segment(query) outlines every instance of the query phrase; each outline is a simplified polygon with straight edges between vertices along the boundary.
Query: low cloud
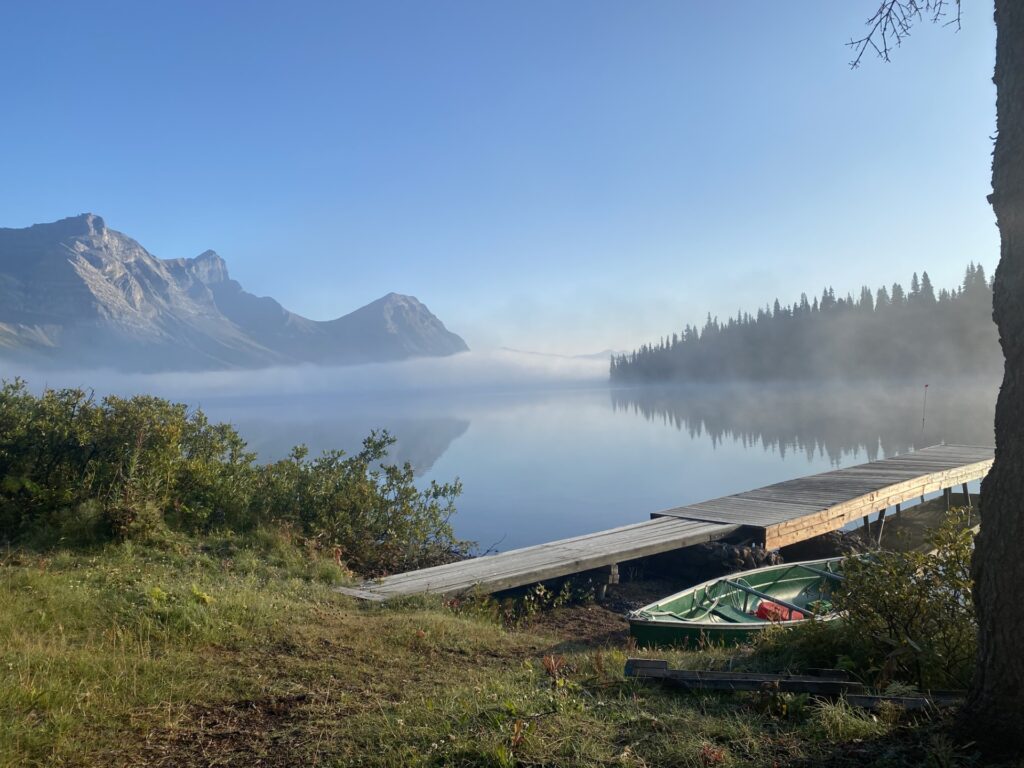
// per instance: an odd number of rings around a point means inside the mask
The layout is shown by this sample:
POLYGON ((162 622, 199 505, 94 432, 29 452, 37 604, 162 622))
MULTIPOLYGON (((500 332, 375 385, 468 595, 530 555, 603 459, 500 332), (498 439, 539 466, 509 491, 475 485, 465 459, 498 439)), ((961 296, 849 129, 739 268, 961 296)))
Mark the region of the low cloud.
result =
POLYGON ((100 393, 130 394, 146 393, 175 398, 304 394, 349 392, 354 394, 407 393, 461 390, 514 390, 596 385, 607 381, 608 360, 556 356, 506 350, 481 352, 469 352, 442 358, 421 358, 399 362, 339 367, 307 365, 264 369, 197 372, 167 372, 155 374, 126 374, 107 369, 71 370, 34 370, 6 362, 0 363, 0 376, 7 379, 20 375, 34 388, 89 387, 100 393))

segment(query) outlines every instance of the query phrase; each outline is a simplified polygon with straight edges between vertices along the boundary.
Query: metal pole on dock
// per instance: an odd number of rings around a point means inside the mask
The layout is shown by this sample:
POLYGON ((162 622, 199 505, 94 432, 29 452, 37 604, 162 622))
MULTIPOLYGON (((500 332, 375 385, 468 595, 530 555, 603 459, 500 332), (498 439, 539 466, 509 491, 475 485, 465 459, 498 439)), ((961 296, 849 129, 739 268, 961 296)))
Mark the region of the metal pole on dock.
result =
POLYGON ((921 432, 923 436, 925 426, 926 410, 927 402, 928 384, 924 384, 924 396, 922 412, 921 432))

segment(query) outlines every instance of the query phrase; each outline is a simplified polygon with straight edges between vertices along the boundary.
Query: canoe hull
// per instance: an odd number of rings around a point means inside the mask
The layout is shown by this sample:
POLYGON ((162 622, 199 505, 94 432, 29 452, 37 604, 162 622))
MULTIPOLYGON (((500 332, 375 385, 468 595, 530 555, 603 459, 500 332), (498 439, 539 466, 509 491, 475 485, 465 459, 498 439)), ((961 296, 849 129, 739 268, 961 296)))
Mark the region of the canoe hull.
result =
POLYGON ((684 623, 676 624, 630 620, 630 635, 636 639, 638 647, 669 646, 697 649, 712 645, 740 645, 751 641, 765 629, 761 625, 724 624, 709 626, 688 625, 684 623))
MULTIPOLYGON (((828 591, 830 581, 840 579, 838 572, 842 558, 820 560, 766 567, 707 581, 647 606, 629 615, 630 633, 639 646, 675 646, 699 648, 711 645, 732 645, 750 642, 770 627, 792 627, 807 622, 812 611, 807 610, 807 618, 783 621, 763 621, 750 614, 740 614, 734 609, 714 612, 722 616, 706 614, 692 620, 674 613, 699 612, 697 608, 722 585, 737 581, 758 587, 754 591, 778 589, 777 595, 764 595, 790 605, 790 600, 804 599, 819 598, 828 591), (816 573, 828 574, 818 579, 816 573), (727 620, 730 613, 736 620, 727 620)), ((742 607, 750 608, 749 597, 742 607)), ((834 615, 827 614, 818 618, 829 619, 834 615)))

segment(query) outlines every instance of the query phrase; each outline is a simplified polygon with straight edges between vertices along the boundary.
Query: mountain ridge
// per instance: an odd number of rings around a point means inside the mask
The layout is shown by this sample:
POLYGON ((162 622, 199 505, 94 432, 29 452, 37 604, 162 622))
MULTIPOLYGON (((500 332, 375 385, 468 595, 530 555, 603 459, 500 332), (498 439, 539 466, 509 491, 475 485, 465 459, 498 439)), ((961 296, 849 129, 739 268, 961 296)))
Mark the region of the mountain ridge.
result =
POLYGON ((419 356, 445 356, 468 350, 464 341, 452 332, 415 297, 391 293, 334 320, 315 321, 289 311, 271 297, 256 297, 231 278, 225 260, 211 249, 189 258, 158 259, 132 238, 107 226, 103 218, 91 212, 21 229, 0 228, 0 347, 5 357, 46 365, 100 366, 137 371, 254 368, 301 363, 341 365, 398 360, 419 356))

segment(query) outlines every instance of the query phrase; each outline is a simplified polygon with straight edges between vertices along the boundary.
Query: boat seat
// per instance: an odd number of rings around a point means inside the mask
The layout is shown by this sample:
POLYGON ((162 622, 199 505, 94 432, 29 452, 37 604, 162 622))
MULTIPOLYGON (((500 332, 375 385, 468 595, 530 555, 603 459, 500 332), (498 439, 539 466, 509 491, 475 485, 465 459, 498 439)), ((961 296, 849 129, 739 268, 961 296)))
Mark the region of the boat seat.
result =
POLYGON ((719 616, 729 622, 734 623, 764 623, 764 621, 752 615, 730 606, 724 606, 720 605, 712 609, 712 613, 719 616))

